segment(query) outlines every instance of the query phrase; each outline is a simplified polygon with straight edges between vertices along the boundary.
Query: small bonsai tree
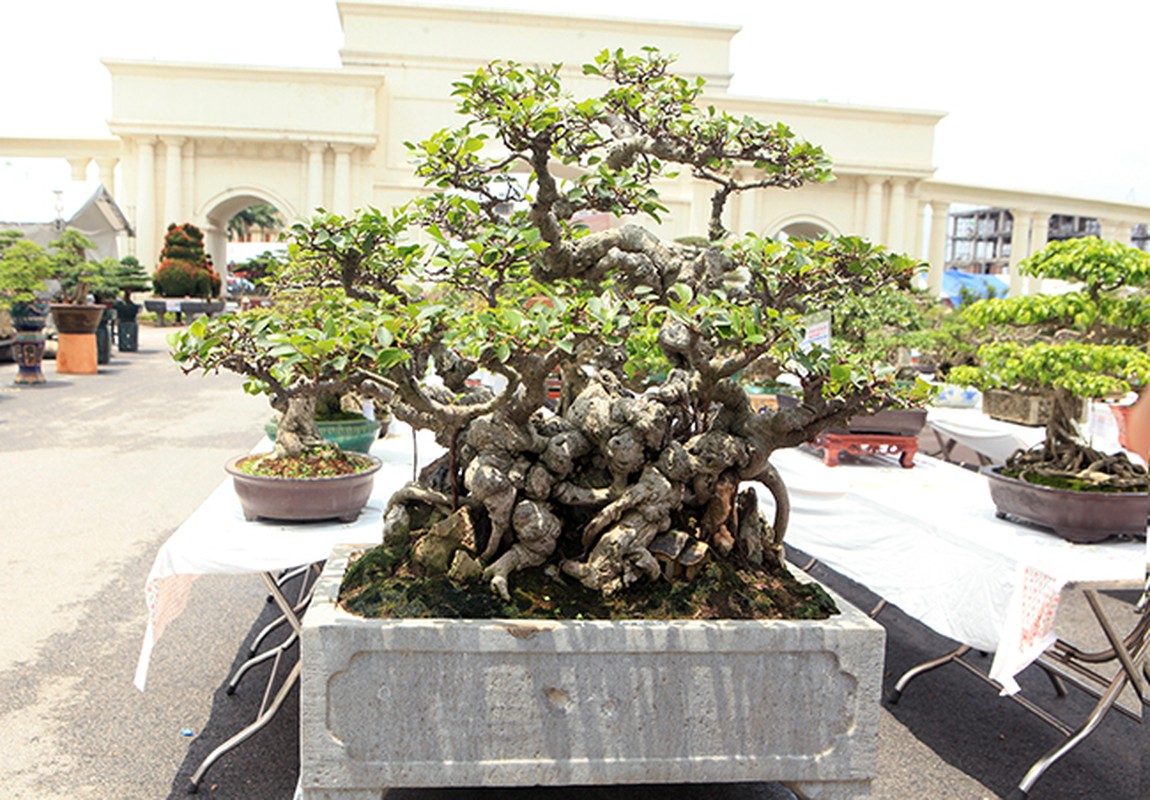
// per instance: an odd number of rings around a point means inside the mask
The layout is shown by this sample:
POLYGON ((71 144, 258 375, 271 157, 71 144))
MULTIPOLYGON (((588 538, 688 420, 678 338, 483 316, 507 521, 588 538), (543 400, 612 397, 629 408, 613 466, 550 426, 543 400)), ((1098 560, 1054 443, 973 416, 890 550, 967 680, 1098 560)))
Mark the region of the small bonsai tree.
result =
POLYGON ((207 299, 219 295, 221 282, 204 248, 202 231, 190 222, 179 226, 174 223, 168 226, 164 246, 160 254, 160 263, 152 278, 156 293, 163 297, 197 297, 207 299))
POLYGON ((85 304, 94 284, 102 282, 101 271, 99 267, 88 259, 88 253, 96 248, 94 243, 80 232, 70 228, 61 232, 60 236, 49 244, 49 253, 53 271, 53 277, 58 280, 60 286, 56 299, 60 302, 72 304, 85 304))
POLYGON ((118 274, 116 280, 121 295, 120 300, 125 304, 133 304, 132 293, 148 291, 151 287, 151 282, 148 275, 136 257, 129 255, 120 259, 118 274))
MULTIPOLYGON (((822 149, 796 138, 786 126, 731 116, 701 103, 702 84, 671 74, 670 59, 652 49, 635 56, 604 51, 583 72, 606 82, 603 94, 578 100, 562 89, 559 65, 539 68, 495 61, 455 85, 465 123, 410 147, 432 193, 388 214, 370 208, 350 218, 324 213, 290 230, 292 259, 277 283, 309 289, 354 312, 354 320, 307 326, 318 338, 312 342, 287 320, 280 335, 310 342, 316 369, 338 368, 378 394, 390 394, 394 417, 435 434, 447 453, 391 501, 385 531, 388 563, 482 579, 506 598, 512 573, 550 564, 605 596, 660 575, 694 574, 709 556, 756 572, 785 573, 781 547, 789 509, 786 490, 769 457, 857 414, 910 403, 912 391, 894 381, 893 369, 844 344, 804 346, 806 319, 835 309, 847 296, 878 296, 907 286, 915 264, 854 237, 785 243, 731 234, 724 224, 726 201, 742 191, 795 187, 829 178, 829 163, 822 149), (665 214, 654 186, 682 169, 714 187, 705 238, 693 243, 667 242, 635 223, 592 233, 578 223, 582 212, 610 212, 621 220, 665 214), (736 377, 755 360, 800 377, 802 403, 773 414, 755 414, 736 377), (774 496, 777 512, 769 525, 745 482, 759 482, 774 496), (560 399, 552 408, 547 388, 554 375, 561 380, 560 399)), ((176 352, 191 368, 217 365, 240 371, 280 368, 277 358, 303 359, 296 341, 277 349, 252 316, 198 322, 176 352)))
POLYGON ((1124 453, 1102 454, 1084 443, 1074 426, 1079 400, 1120 396, 1150 381, 1150 358, 1144 349, 1150 327, 1150 304, 1144 294, 1125 291, 1150 285, 1150 254, 1118 243, 1089 238, 1053 242, 1019 265, 1024 274, 1077 282, 1082 289, 1063 295, 1033 295, 977 301, 965 309, 962 317, 996 339, 978 348, 977 365, 954 368, 951 381, 984 389, 1014 389, 1048 398, 1051 410, 1043 443, 1033 450, 1016 452, 1006 463, 1006 475, 1060 488, 1147 491, 1147 470, 1130 462, 1124 453))
POLYGON ((246 376, 245 390, 253 394, 268 394, 276 416, 275 458, 304 460, 316 449, 330 449, 330 444, 322 440, 315 423, 318 403, 329 407, 332 397, 338 397, 363 383, 362 363, 381 364, 373 346, 378 337, 374 330, 374 310, 339 295, 301 297, 284 296, 275 308, 261 308, 215 318, 199 317, 184 331, 176 333, 170 339, 174 359, 185 365, 185 372, 226 369, 246 376))
POLYGON ((27 239, 18 231, 2 231, 0 235, 0 308, 9 308, 15 304, 35 302, 38 293, 48 290, 45 280, 53 275, 52 262, 47 253, 37 244, 27 239))

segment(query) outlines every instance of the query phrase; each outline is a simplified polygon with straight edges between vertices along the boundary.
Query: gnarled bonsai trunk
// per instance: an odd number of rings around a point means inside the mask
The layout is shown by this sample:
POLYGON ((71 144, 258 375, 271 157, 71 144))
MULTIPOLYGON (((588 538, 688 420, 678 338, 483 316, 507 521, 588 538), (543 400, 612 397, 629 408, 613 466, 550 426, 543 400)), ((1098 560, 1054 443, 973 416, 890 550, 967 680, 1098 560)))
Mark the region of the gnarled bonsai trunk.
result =
POLYGON ((310 447, 320 445, 323 441, 318 431, 315 420, 316 402, 313 396, 291 398, 284 401, 273 401, 273 407, 277 409, 277 431, 274 451, 275 457, 299 457, 310 447))

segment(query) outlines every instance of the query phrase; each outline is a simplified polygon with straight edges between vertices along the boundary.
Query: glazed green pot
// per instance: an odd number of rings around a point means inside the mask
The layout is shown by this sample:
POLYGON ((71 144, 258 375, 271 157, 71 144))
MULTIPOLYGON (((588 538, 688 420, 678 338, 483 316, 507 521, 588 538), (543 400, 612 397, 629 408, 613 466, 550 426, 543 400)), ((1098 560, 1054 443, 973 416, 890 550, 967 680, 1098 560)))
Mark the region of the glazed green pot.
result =
MULTIPOLYGON (((345 451, 368 453, 371 446, 380 434, 381 426, 380 421, 364 418, 316 422, 323 439, 334 443, 345 451)), ((265 425, 265 433, 274 443, 276 436, 276 423, 272 421, 265 425)))

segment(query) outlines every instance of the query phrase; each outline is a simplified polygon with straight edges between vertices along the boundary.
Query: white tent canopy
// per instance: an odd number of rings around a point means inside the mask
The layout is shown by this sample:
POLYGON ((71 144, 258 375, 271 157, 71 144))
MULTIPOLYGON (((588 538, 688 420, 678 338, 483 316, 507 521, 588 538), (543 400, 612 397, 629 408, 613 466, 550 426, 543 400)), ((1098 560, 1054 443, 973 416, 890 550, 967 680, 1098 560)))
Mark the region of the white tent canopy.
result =
POLYGON ((26 197, 17 202, 10 200, 0 208, 0 230, 19 230, 30 240, 46 247, 66 228, 74 229, 92 241, 96 247, 87 256, 92 259, 120 258, 118 240, 122 233, 132 237, 134 233, 128 220, 105 187, 97 181, 81 182, 77 181, 46 197, 26 197))

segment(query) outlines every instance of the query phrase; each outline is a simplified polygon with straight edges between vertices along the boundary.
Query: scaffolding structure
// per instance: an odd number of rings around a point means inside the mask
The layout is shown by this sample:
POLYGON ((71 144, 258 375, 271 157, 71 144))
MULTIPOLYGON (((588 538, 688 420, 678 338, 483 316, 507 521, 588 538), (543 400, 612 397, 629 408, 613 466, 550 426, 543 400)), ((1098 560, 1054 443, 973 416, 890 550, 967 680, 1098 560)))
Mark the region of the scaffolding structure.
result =
MULTIPOLYGON (((1009 271, 1013 225, 1013 217, 1007 208, 990 207, 951 212, 949 216, 947 237, 946 268, 974 274, 1003 274, 1009 271)), ((1049 217, 1047 242, 1101 235, 1101 224, 1097 218, 1060 214, 1054 214, 1049 217)), ((1150 232, 1145 224, 1133 226, 1131 244, 1141 250, 1150 250, 1150 232)))

